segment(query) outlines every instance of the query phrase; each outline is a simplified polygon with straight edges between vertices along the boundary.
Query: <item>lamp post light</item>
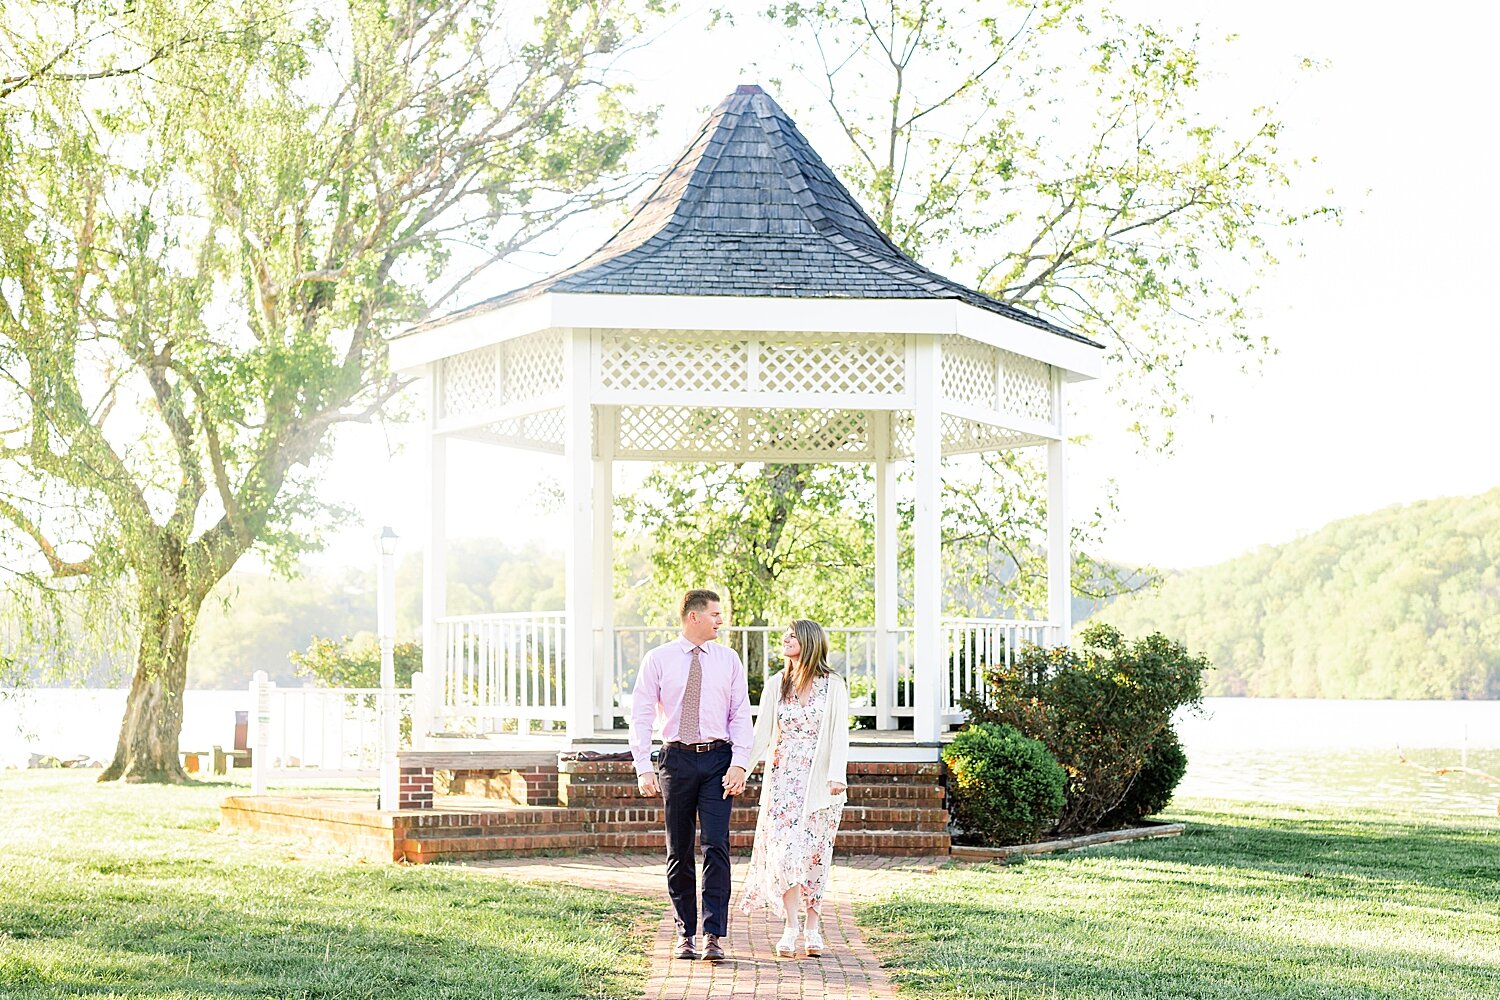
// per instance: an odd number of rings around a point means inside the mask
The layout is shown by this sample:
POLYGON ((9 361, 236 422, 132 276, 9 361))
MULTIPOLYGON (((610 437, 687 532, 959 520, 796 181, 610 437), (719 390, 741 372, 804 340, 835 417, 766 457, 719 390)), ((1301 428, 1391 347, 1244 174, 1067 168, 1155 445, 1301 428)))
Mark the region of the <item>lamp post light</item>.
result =
POLYGON ((378 810, 394 810, 399 808, 399 766, 397 756, 399 733, 399 718, 394 665, 394 607, 395 559, 398 537, 391 527, 385 525, 376 539, 380 556, 377 574, 377 631, 379 639, 381 662, 379 707, 381 743, 378 810))

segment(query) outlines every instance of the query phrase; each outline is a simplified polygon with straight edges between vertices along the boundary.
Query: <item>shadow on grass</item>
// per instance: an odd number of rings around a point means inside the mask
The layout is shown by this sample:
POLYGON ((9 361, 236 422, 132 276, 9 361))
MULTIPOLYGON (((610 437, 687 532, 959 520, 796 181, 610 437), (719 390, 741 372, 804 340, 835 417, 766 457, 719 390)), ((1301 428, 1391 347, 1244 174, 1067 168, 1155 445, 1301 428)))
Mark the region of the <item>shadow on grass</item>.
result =
POLYGON ((1270 807, 1237 812, 1202 810, 1174 814, 1190 826, 1181 838, 1131 843, 1030 860, 1020 865, 944 869, 924 889, 860 908, 860 916, 899 984, 919 996, 1161 1000, 1184 998, 1432 999, 1500 997, 1500 885, 1485 860, 1494 856, 1497 830, 1481 821, 1387 821, 1373 815, 1329 816, 1270 807))
POLYGON ((447 872, 394 869, 309 873, 289 869, 272 877, 255 868, 186 871, 176 863, 134 861, 101 876, 82 894, 73 878, 10 891, 12 905, 0 912, 0 996, 53 997, 107 994, 146 997, 481 997, 512 998, 630 997, 638 994, 645 971, 640 948, 647 908, 636 900, 560 887, 530 887, 447 872))

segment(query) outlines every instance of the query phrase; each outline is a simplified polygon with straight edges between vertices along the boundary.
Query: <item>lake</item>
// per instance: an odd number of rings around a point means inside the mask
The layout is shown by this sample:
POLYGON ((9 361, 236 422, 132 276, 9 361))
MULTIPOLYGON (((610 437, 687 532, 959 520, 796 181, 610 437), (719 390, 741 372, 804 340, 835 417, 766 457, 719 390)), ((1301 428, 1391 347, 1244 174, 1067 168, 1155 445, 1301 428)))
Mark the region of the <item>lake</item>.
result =
MULTIPOLYGON (((1295 804, 1327 804, 1399 809, 1411 808, 1495 815, 1500 786, 1467 776, 1432 777, 1398 761, 1398 748, 1428 767, 1464 765, 1500 775, 1500 701, 1384 701, 1210 698, 1201 716, 1184 712, 1176 722, 1190 761, 1179 794, 1295 804)), ((127 692, 120 690, 49 689, 18 692, 0 690, 0 768, 24 766, 31 752, 67 757, 83 754, 104 761, 112 754, 127 692)), ((194 749, 233 745, 234 712, 250 709, 248 690, 189 690, 185 696, 182 747, 194 749)))

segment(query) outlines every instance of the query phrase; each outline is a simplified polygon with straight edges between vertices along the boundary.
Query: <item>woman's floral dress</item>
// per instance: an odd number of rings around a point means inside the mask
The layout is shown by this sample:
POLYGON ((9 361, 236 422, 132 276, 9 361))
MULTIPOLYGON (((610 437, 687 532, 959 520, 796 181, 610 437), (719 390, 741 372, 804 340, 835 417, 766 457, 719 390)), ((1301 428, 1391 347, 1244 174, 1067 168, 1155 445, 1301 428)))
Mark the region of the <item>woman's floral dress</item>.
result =
POLYGON ((818 677, 805 707, 793 701, 777 703, 778 740, 769 752, 761 793, 770 795, 767 807, 760 812, 741 907, 744 913, 758 906, 768 907, 777 917, 786 918, 782 895, 793 886, 801 885, 804 906, 819 913, 833 856, 833 845, 843 809, 843 796, 835 797, 833 804, 809 816, 806 811, 807 787, 827 698, 829 677, 818 677))

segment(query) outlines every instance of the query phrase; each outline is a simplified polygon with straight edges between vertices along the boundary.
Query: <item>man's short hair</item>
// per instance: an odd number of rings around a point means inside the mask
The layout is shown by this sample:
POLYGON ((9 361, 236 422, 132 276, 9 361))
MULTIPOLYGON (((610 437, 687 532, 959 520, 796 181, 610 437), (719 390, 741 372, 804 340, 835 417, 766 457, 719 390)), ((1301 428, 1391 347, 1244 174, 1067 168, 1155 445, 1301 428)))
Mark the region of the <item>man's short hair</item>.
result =
POLYGON ((685 619, 690 612, 705 609, 711 603, 720 603, 720 597, 716 592, 705 589, 693 589, 686 592, 681 603, 681 613, 680 617, 685 619))

